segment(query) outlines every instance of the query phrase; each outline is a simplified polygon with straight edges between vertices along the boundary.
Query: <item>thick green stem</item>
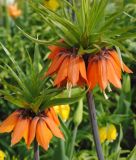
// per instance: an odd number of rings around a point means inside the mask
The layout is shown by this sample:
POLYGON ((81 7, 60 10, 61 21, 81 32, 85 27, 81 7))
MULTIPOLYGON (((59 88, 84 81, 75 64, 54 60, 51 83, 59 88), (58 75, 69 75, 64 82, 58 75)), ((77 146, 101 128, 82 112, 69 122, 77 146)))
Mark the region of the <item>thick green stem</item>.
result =
POLYGON ((35 138, 34 145, 34 160, 39 160, 39 146, 35 138))
POLYGON ((90 118, 92 128, 94 140, 95 142, 96 148, 98 159, 99 160, 104 160, 104 155, 103 157, 102 149, 99 136, 97 121, 96 116, 96 111, 94 101, 93 95, 92 95, 91 91, 88 91, 87 96, 88 106, 90 118))
POLYGON ((60 140, 60 147, 61 151, 60 149, 61 155, 61 160, 65 160, 65 144, 64 140, 60 140))
POLYGON ((70 153, 69 159, 72 160, 72 158, 73 156, 75 143, 77 134, 78 126, 75 126, 73 133, 72 141, 70 153))

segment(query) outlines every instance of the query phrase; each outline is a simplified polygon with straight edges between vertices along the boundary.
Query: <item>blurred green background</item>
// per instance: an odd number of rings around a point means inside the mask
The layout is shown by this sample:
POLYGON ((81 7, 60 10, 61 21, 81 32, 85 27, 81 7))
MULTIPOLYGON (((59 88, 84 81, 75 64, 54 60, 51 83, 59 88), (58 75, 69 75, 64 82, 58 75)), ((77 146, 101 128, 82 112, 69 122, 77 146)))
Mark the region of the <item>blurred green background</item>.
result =
MULTIPOLYGON (((104 97, 97 88, 94 90, 94 94, 97 111, 98 122, 100 129, 108 124, 112 124, 116 127, 117 137, 113 142, 105 141, 102 145, 106 160, 136 160, 136 92, 136 38, 125 41, 124 44, 130 53, 130 55, 122 54, 124 62, 135 72, 131 75, 123 75, 123 81, 122 79, 123 86, 122 90, 118 90, 114 88, 112 93, 108 93, 109 99, 105 101, 104 97)), ((10 52, 19 65, 23 65, 26 60, 26 51, 33 57, 34 49, 35 44, 29 40, 20 32, 16 26, 17 25, 24 29, 29 34, 34 37, 38 36, 40 39, 44 39, 48 40, 56 38, 55 34, 52 30, 42 19, 30 6, 25 0, 20 0, 16 1, 18 4, 19 9, 21 9, 22 14, 15 19, 8 15, 8 4, 6 5, 0 0, 0 40, 10 52)), ((77 136, 75 146, 75 150, 73 154, 73 160, 97 160, 92 134, 90 130, 89 119, 86 100, 84 100, 83 111, 83 117, 82 121, 77 129, 77 136)), ((24 160, 33 159, 33 152, 32 147, 29 151, 25 148, 25 144, 23 140, 18 145, 11 147, 10 144, 10 134, 4 134, 0 136, 0 149, 4 152, 6 160, 24 160)), ((117 9, 124 4, 124 10, 128 15, 123 16, 120 25, 127 25, 128 23, 132 23, 132 25, 136 25, 136 0, 114 0, 109 3, 107 10, 109 13, 117 9)), ((68 136, 65 142, 65 145, 68 146, 75 131, 75 124, 73 120, 74 116, 79 104, 75 102, 71 107, 70 115, 67 121, 64 123, 66 132, 68 132, 68 136)), ((58 160, 60 159, 55 159, 58 152, 60 142, 54 138, 50 145, 50 149, 46 152, 40 149, 41 156, 41 160, 48 159, 54 160, 58 160)), ((0 98, 0 121, 4 120, 16 107, 4 100, 2 96, 0 98)), ((41 58, 41 67, 47 60, 47 56, 49 52, 48 48, 43 45, 39 45, 39 49, 41 58)), ((10 62, 8 58, 4 56, 4 52, 0 46, 0 59, 5 62, 9 64, 10 62)), ((4 71, 0 69, 0 77, 4 78, 9 81, 11 80, 8 74, 4 71)), ((7 87, 0 84, 0 89, 7 87)), ((39 2, 44 3, 44 0, 40 1, 36 1, 38 4, 39 2)), ((66 149, 67 154, 69 154, 68 149, 66 149)), ((59 12, 60 8, 55 12, 59 12)), ((115 23, 115 27, 117 27, 115 23)))

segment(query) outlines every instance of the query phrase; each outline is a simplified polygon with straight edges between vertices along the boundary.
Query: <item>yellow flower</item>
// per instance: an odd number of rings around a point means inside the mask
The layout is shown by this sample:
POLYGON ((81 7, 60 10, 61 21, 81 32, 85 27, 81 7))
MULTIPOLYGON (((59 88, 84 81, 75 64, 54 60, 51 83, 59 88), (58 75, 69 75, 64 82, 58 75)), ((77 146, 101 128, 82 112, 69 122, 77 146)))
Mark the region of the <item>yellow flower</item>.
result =
POLYGON ((45 6, 53 11, 55 11, 59 8, 59 4, 58 0, 46 0, 45 2, 45 6))
POLYGON ((117 136, 117 132, 116 127, 112 124, 110 124, 105 127, 101 127, 99 130, 100 142, 102 143, 106 141, 107 140, 111 142, 115 140, 116 140, 117 136))
POLYGON ((4 160, 5 156, 5 154, 1 149, 0 151, 0 160, 4 160))
POLYGON ((105 127, 103 127, 99 129, 100 141, 102 144, 107 138, 107 128, 105 127))
POLYGON ((61 116, 61 118, 65 121, 69 118, 70 110, 70 106, 68 105, 57 105, 59 106, 54 106, 54 109, 57 114, 61 116))
POLYGON ((108 125, 107 130, 107 140, 111 141, 111 142, 115 140, 117 137, 117 131, 114 125, 113 124, 109 124, 111 125, 108 125))

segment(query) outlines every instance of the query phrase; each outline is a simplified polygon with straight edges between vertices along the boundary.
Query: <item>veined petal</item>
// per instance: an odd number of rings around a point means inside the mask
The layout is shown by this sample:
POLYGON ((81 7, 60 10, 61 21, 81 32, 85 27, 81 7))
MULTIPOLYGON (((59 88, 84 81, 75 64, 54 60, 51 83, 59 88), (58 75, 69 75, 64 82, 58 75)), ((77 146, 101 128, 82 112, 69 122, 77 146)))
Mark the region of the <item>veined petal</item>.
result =
POLYGON ((56 46, 52 45, 54 46, 48 46, 48 47, 51 51, 51 52, 48 57, 50 59, 52 59, 59 54, 60 50, 60 47, 56 46))
POLYGON ((29 143, 29 139, 30 125, 31 119, 29 118, 27 119, 28 123, 27 121, 26 127, 24 131, 24 135, 23 136, 25 140, 25 144, 26 143, 28 148, 29 148, 28 141, 29 143))
POLYGON ((48 149, 50 141, 52 138, 52 134, 50 130, 48 128, 44 120, 42 119, 40 119, 37 124, 36 133, 36 138, 40 146, 42 146, 46 151, 48 149))
POLYGON ((30 125, 30 130, 29 135, 28 146, 30 146, 33 141, 35 137, 36 132, 36 128, 39 118, 40 117, 36 117, 32 119, 30 125))
POLYGON ((13 145, 17 143, 21 140, 24 135, 25 130, 28 125, 28 123, 29 123, 27 118, 23 119, 25 118, 20 117, 19 116, 18 121, 16 125, 12 134, 12 138, 11 143, 13 145))
POLYGON ((102 60, 98 60, 98 81, 99 85, 102 90, 106 90, 104 89, 106 88, 108 83, 107 78, 107 76, 106 71, 107 73, 106 63, 104 59, 100 59, 102 60))
POLYGON ((123 68, 125 72, 129 73, 133 73, 132 69, 131 71, 123 62, 123 68))
POLYGON ((54 82, 54 85, 58 85, 59 84, 67 77, 68 73, 68 67, 69 61, 69 57, 68 57, 66 58, 65 58, 59 70, 56 78, 54 82))
POLYGON ((108 81, 112 83, 115 87, 120 88, 121 88, 121 84, 120 80, 117 75, 113 66, 111 62, 108 60, 107 63, 107 71, 108 81))
POLYGON ((88 66, 87 73, 89 86, 91 90, 98 84, 98 66, 97 62, 94 62, 90 61, 88 66))
POLYGON ((55 136, 59 138, 64 139, 64 137, 62 133, 58 127, 55 123, 51 118, 47 117, 48 118, 43 118, 43 119, 46 123, 48 127, 51 131, 53 134, 55 136))
POLYGON ((112 57, 119 67, 122 68, 121 61, 118 55, 115 51, 111 51, 109 52, 112 57))
POLYGON ((55 71, 56 73, 62 63, 64 59, 64 58, 68 55, 64 54, 60 56, 59 55, 55 57, 51 65, 48 70, 48 73, 47 71, 46 76, 53 74, 55 71))
POLYGON ((112 52, 110 52, 110 53, 116 62, 122 69, 124 71, 128 73, 133 73, 133 71, 131 71, 122 61, 122 66, 118 55, 115 51, 112 52))
POLYGON ((84 60, 80 57, 79 58, 78 62, 79 60, 78 64, 79 62, 79 68, 81 77, 87 82, 87 80, 86 69, 84 60))
POLYGON ((20 112, 19 114, 19 111, 16 111, 14 112, 6 119, 0 124, 0 133, 9 132, 11 132, 14 128, 18 120, 20 112))
POLYGON ((106 60, 104 59, 102 59, 102 70, 103 82, 102 81, 103 85, 103 86, 104 91, 107 86, 108 85, 107 72, 106 60))
POLYGON ((117 75, 120 80, 121 78, 121 68, 116 62, 113 58, 114 57, 109 57, 109 59, 113 66, 117 75))
POLYGON ((79 57, 74 57, 72 56, 71 55, 69 64, 68 69, 68 81, 73 85, 71 86, 75 86, 77 83, 79 79, 79 66, 78 61, 79 57))
POLYGON ((53 108, 50 108, 50 112, 54 121, 57 125, 58 126, 60 126, 60 123, 58 117, 53 108))

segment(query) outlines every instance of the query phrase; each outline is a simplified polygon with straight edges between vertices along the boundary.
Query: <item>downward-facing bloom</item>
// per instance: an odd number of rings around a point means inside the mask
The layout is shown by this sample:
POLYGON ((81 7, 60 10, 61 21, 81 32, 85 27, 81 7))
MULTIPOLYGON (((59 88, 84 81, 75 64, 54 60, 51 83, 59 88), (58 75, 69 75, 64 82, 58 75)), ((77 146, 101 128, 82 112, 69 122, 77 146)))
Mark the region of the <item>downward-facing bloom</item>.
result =
POLYGON ((56 113, 61 116, 62 120, 65 121, 69 118, 70 110, 70 106, 68 105, 57 105, 59 106, 55 106, 53 107, 56 113))
POLYGON ((121 72, 122 70, 128 73, 132 73, 132 72, 121 60, 119 56, 115 50, 103 49, 102 51, 90 57, 88 65, 87 72, 88 83, 91 90, 97 85, 98 85, 103 92, 110 83, 116 87, 119 88, 121 88, 121 72))
POLYGON ((70 88, 77 85, 82 86, 87 82, 87 78, 86 73, 85 63, 82 57, 78 55, 76 55, 76 49, 69 50, 67 49, 61 48, 56 46, 52 46, 48 48, 51 50, 51 55, 50 53, 49 57, 52 61, 47 73, 46 72, 46 76, 50 76, 55 75, 54 85, 58 87, 65 86, 67 86, 67 88, 70 88))
POLYGON ((55 11, 59 8, 59 4, 58 0, 45 0, 45 6, 53 11, 55 11))
POLYGON ((101 143, 105 142, 106 140, 110 142, 114 141, 115 139, 116 141, 117 136, 117 132, 116 127, 112 124, 110 124, 104 127, 99 128, 99 134, 101 143))
POLYGON ((8 8, 9 15, 14 18, 16 18, 20 16, 22 12, 21 11, 18 7, 17 4, 11 4, 13 5, 9 5, 8 8))
POLYGON ((20 141, 23 137, 25 140, 25 142, 28 148, 29 148, 35 137, 39 145, 43 147, 46 151, 48 149, 51 138, 52 140, 53 135, 57 137, 62 139, 64 138, 62 133, 59 128, 59 121, 53 108, 51 108, 41 112, 37 115, 36 115, 32 112, 29 110, 23 110, 25 109, 18 110, 14 112, 4 121, 2 123, 0 126, 0 133, 5 133, 5 132, 9 133, 9 132, 13 131, 12 134, 11 144, 14 145, 20 141))

